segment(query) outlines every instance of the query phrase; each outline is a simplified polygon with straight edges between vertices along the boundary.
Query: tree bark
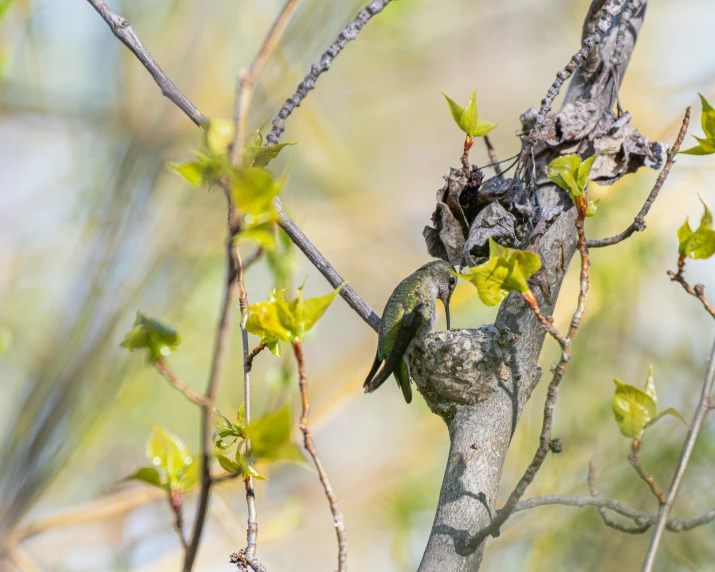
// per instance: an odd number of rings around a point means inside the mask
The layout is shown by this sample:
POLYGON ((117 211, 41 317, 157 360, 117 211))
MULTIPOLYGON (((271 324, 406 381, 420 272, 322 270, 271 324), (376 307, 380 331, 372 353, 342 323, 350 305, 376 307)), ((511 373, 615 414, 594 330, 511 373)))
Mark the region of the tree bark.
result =
MULTIPOLYGON (((538 360, 546 334, 520 296, 513 294, 502 303, 495 324, 478 329, 433 333, 412 351, 411 362, 413 379, 432 411, 444 419, 448 427, 451 445, 433 528, 420 567, 419 572, 446 571, 455 572, 479 569, 486 542, 479 544, 474 535, 489 524, 495 510, 503 465, 513 433, 524 406, 541 376, 538 360)), ((552 314, 568 265, 576 250, 575 213, 572 202, 566 193, 548 181, 545 175, 547 163, 561 154, 580 152, 590 156, 613 132, 602 128, 602 121, 616 119, 612 109, 644 16, 645 3, 631 0, 632 20, 618 34, 620 18, 615 18, 609 31, 574 74, 560 112, 548 119, 542 139, 551 139, 550 143, 540 141, 534 149, 537 192, 542 206, 559 205, 564 209, 537 242, 543 270, 538 280, 532 284, 544 314, 552 314), (578 133, 561 134, 559 122, 579 127, 578 133)), ((584 37, 592 31, 604 2, 595 0, 584 25, 584 37)), ((527 129, 536 111, 532 109, 521 117, 527 129)), ((665 147, 646 142, 647 147, 662 155, 665 147)), ((627 165, 616 178, 636 169, 627 165)), ((629 121, 629 115, 614 122, 629 121)))

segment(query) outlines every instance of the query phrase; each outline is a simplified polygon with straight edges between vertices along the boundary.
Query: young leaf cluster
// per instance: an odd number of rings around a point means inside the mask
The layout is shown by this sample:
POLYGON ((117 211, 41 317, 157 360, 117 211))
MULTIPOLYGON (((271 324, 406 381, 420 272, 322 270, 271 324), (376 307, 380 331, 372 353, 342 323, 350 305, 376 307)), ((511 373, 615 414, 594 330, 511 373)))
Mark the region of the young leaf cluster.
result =
POLYGON ((230 456, 218 452, 216 456, 220 465, 229 473, 242 472, 245 477, 264 479, 254 465, 260 462, 292 462, 303 463, 304 459, 299 448, 291 439, 291 423, 290 406, 286 406, 277 411, 266 415, 248 424, 245 418, 245 410, 243 406, 238 411, 235 423, 218 412, 214 418, 214 444, 218 450, 226 452, 235 445, 235 450, 230 456), (246 452, 246 440, 251 442, 250 452, 246 452))
POLYGON ((476 89, 466 107, 462 107, 443 92, 442 93, 448 104, 452 116, 455 122, 462 131, 470 138, 485 136, 498 125, 479 118, 479 113, 476 101, 476 89))
POLYGON ((181 341, 181 337, 176 330, 138 311, 136 317, 133 327, 125 336, 120 346, 130 351, 141 350, 147 350, 147 360, 152 363, 161 358, 170 355, 177 347, 181 341))
POLYGON ((341 285, 329 294, 303 300, 303 285, 297 289, 296 298, 290 301, 285 300, 284 296, 285 290, 273 290, 266 301, 260 302, 249 307, 250 314, 247 320, 246 327, 247 331, 261 338, 261 343, 265 344, 276 356, 281 354, 280 342, 292 343, 301 340, 323 315, 343 287, 341 285))
POLYGON ((223 179, 228 183, 233 202, 244 218, 241 230, 235 239, 240 243, 250 242, 268 251, 276 249, 276 241, 274 229, 277 214, 272 204, 274 197, 278 195, 285 181, 285 175, 277 179, 265 168, 269 161, 275 158, 284 147, 295 143, 283 143, 266 146, 262 145, 263 139, 259 129, 253 133, 244 145, 241 166, 237 168, 231 164, 229 147, 233 141, 235 133, 233 122, 226 120, 212 120, 205 131, 201 148, 195 152, 195 160, 185 163, 171 163, 170 168, 179 174, 193 186, 212 185, 223 179))
POLYGON ((533 274, 539 270, 541 263, 539 256, 535 253, 501 246, 490 237, 489 242, 490 255, 489 260, 478 266, 470 268, 465 272, 457 274, 462 278, 474 284, 483 303, 489 306, 494 306, 503 300, 512 291, 526 293, 530 291, 527 281, 533 274))
POLYGON ((701 100, 702 106, 701 124, 705 137, 703 138, 695 137, 699 144, 690 149, 679 152, 682 154, 701 155, 707 155, 715 153, 715 109, 710 105, 702 94, 699 94, 701 100))
POLYGON ((161 488, 169 492, 185 493, 194 488, 200 480, 200 463, 189 451, 182 441, 175 435, 157 426, 146 444, 146 456, 152 465, 141 468, 128 478, 161 488))
POLYGON ((677 232, 679 244, 679 253, 682 258, 703 259, 711 257, 715 252, 715 230, 713 230, 713 214, 701 198, 704 208, 704 212, 698 228, 694 231, 691 228, 687 219, 677 232))
POLYGON ((588 184, 593 164, 599 154, 595 154, 583 161, 579 154, 569 154, 557 158, 550 162, 547 168, 547 174, 552 181, 568 192, 580 212, 583 208, 583 215, 589 217, 595 215, 599 201, 586 201, 586 188, 588 184))
POLYGON ((679 412, 674 408, 668 408, 662 411, 658 411, 657 404, 657 398, 653 375, 653 367, 650 366, 644 387, 642 390, 613 378, 616 388, 612 403, 612 407, 616 422, 622 435, 633 440, 640 440, 645 430, 665 415, 672 415, 687 424, 679 412))

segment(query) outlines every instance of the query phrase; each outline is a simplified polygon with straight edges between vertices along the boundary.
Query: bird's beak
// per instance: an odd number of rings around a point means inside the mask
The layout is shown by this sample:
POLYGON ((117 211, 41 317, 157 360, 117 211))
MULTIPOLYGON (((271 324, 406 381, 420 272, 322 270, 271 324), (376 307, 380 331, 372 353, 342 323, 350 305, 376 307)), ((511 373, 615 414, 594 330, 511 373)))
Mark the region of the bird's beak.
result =
POLYGON ((448 332, 451 328, 450 317, 450 308, 449 306, 451 295, 444 304, 445 308, 446 318, 447 328, 448 332))

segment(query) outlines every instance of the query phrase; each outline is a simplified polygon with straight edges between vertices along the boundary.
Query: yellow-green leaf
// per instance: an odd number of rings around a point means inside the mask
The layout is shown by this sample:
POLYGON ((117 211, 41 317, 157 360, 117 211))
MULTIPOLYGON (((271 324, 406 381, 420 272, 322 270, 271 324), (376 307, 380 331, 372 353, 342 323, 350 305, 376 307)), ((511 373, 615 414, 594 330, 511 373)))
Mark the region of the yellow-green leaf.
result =
POLYGON ((496 124, 487 121, 479 120, 479 115, 476 100, 476 91, 475 89, 467 106, 463 107, 458 104, 443 92, 442 93, 448 104, 452 116, 455 122, 464 133, 470 137, 480 137, 487 134, 496 127, 496 124))
POLYGON ((644 392, 650 396, 656 406, 657 406, 657 396, 654 381, 654 370, 652 364, 650 364, 644 387, 644 392))
POLYGON ((707 155, 715 153, 715 111, 702 94, 699 94, 701 100, 702 106, 701 125, 705 135, 705 138, 693 137, 698 141, 699 145, 690 149, 679 152, 682 154, 701 155, 707 155))
POLYGON ((612 406, 616 422, 623 436, 632 439, 640 439, 647 425, 657 414, 657 405, 650 396, 637 388, 614 379, 616 390, 613 399, 612 406))
POLYGON ((295 142, 285 142, 266 146, 247 143, 244 149, 243 156, 243 167, 264 167, 272 160, 277 157, 285 146, 297 145, 295 142))
POLYGON ((189 451, 181 440, 175 435, 159 427, 155 427, 154 430, 147 443, 146 450, 146 455, 155 467, 162 469, 166 472, 169 482, 172 487, 178 482, 188 466, 193 463, 193 458, 189 451))
POLYGON ((144 467, 139 469, 133 474, 125 479, 130 480, 137 480, 156 487, 164 489, 168 488, 165 475, 155 467, 144 467))
POLYGON ((490 260, 478 266, 470 268, 459 276, 467 280, 476 286, 479 296, 483 303, 490 306, 496 305, 512 291, 525 292, 529 290, 527 280, 540 269, 541 263, 539 256, 535 253, 504 247, 500 245, 490 237, 489 241, 490 249, 490 260))
POLYGON ((155 361, 160 358, 170 355, 178 346, 181 342, 181 338, 177 331, 166 325, 139 312, 137 312, 134 324, 132 330, 126 334, 120 346, 130 351, 147 349, 147 356, 149 361, 155 361))
POLYGON ((287 405, 277 411, 266 415, 251 423, 248 427, 248 434, 251 440, 251 454, 260 460, 278 460, 291 443, 291 421, 290 406, 287 405))
POLYGON ((170 163, 169 168, 184 178, 190 185, 197 187, 201 186, 204 182, 204 167, 197 161, 191 161, 193 162, 181 163, 170 163))
POLYGON ((270 225, 265 225, 254 228, 249 228, 240 231, 236 238, 239 244, 250 243, 255 244, 265 250, 274 250, 277 246, 276 234, 270 225))
POLYGON ((687 220, 680 228, 677 233, 679 244, 679 254, 693 259, 705 259, 711 257, 715 252, 715 231, 712 227, 713 223, 713 214, 703 201, 704 213, 699 226, 696 231, 692 231, 687 220))
POLYGON ((237 472, 242 470, 240 465, 239 465, 233 460, 221 454, 217 454, 216 457, 221 467, 229 473, 237 472))
POLYGON ((663 417, 667 415, 673 416, 678 419, 682 422, 687 426, 689 426, 687 422, 680 413, 676 409, 671 407, 661 411, 647 423, 646 428, 647 428, 654 424, 663 417))
POLYGON ((210 121, 208 126, 205 131, 205 143, 206 147, 210 152, 218 155, 227 150, 229 146, 233 141, 235 134, 235 126, 233 121, 221 119, 215 119, 210 121))
POLYGON ((277 217, 272 202, 274 197, 279 195, 285 178, 274 180, 273 175, 266 169, 255 167, 234 170, 231 176, 231 191, 232 197, 237 207, 241 212, 257 217, 267 214, 273 221, 277 217))
POLYGON ((597 211, 598 205, 600 203, 600 199, 598 199, 594 201, 588 201, 585 217, 591 217, 595 215, 597 211))

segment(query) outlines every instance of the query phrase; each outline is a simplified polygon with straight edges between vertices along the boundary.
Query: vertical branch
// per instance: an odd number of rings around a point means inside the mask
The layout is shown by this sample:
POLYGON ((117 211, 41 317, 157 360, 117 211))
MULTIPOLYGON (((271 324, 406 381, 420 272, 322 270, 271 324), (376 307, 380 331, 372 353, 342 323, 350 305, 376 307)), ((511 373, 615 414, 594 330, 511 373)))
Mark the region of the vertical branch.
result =
POLYGON ((678 466, 664 503, 660 506, 653 536, 648 549, 643 566, 643 572, 652 572, 657 551, 667 524, 669 515, 681 486, 697 440, 703 428, 705 419, 712 406, 711 397, 715 376, 715 342, 710 353, 708 369, 704 381, 697 408, 682 450, 678 466))
POLYGON ((338 572, 344 572, 347 568, 347 541, 342 514, 339 508, 337 499, 318 455, 308 424, 308 420, 310 408, 307 391, 308 380, 305 371, 302 346, 300 340, 296 340, 293 345, 295 356, 298 364, 299 378, 299 385, 302 403, 302 412, 300 420, 300 428, 304 437, 304 445, 313 460, 330 506, 334 521, 339 549, 338 558, 338 572))
POLYGON ((212 483, 209 467, 212 451, 212 436, 213 432, 211 416, 215 405, 224 361, 225 348, 228 344, 230 335, 231 306, 236 294, 236 283, 233 279, 237 272, 236 261, 234 257, 234 228, 231 221, 233 217, 233 210, 229 198, 229 211, 225 252, 225 262, 226 266, 224 292, 216 334, 210 373, 205 398, 205 403, 202 407, 201 434, 201 484, 192 535, 185 553, 183 572, 191 572, 193 567, 200 543, 209 502, 210 490, 212 483))
POLYGON ((249 69, 244 68, 239 72, 236 95, 236 106, 235 110, 236 134, 232 154, 232 163, 240 166, 243 152, 243 144, 246 139, 248 114, 255 85, 264 68, 277 46, 300 0, 287 0, 284 6, 264 40, 263 44, 249 69))
MULTIPOLYGON (((235 118, 236 126, 231 155, 232 165, 237 168, 241 166, 246 135, 248 115, 255 85, 259 77, 276 48, 300 0, 288 0, 285 4, 265 38, 261 48, 248 69, 244 68, 239 72, 235 106, 235 118)), ((236 270, 236 277, 241 315, 240 327, 242 339, 244 402, 246 423, 250 423, 251 415, 250 390, 250 374, 252 367, 252 358, 249 354, 248 334, 246 328, 248 313, 248 301, 244 278, 245 267, 237 244, 235 248, 236 270)), ((242 557, 252 561, 256 556, 258 530, 253 482, 250 476, 244 479, 246 493, 247 511, 247 545, 242 557)), ((250 453, 250 440, 246 440, 246 454, 250 453)), ((240 221, 236 220, 235 226, 240 229, 240 221)))

